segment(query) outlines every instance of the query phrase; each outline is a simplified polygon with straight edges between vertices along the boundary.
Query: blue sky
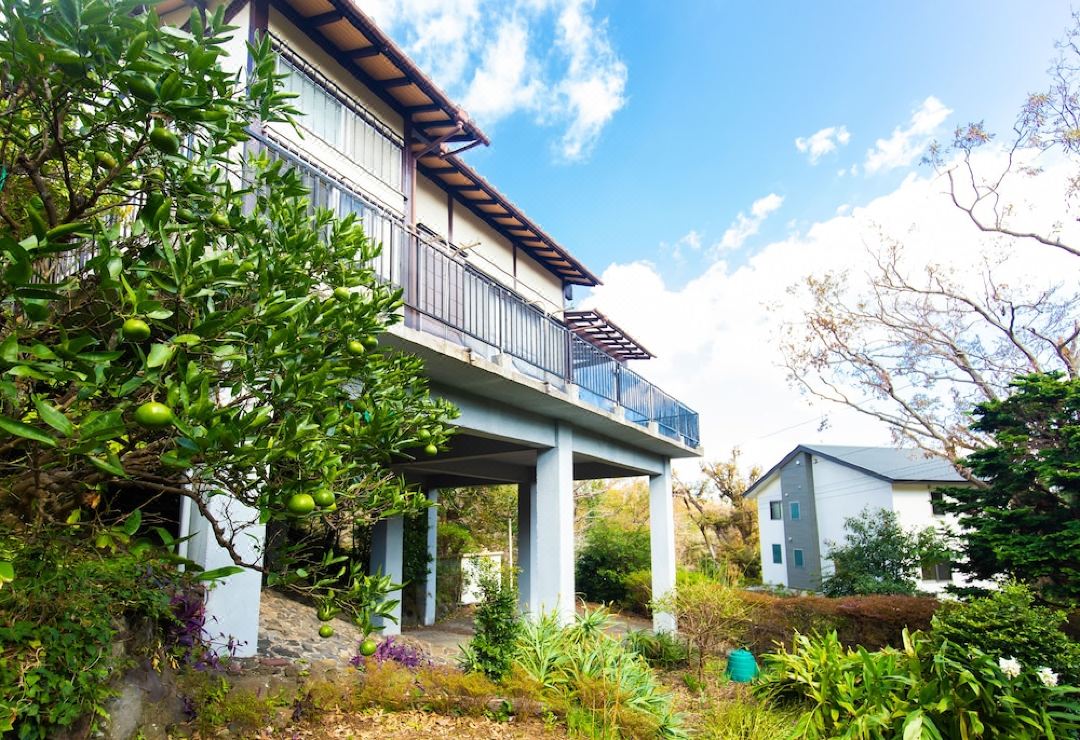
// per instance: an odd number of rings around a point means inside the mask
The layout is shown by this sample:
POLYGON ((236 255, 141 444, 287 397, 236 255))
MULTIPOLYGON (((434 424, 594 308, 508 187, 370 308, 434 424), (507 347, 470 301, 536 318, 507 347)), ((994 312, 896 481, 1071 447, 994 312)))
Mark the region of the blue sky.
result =
MULTIPOLYGON (((731 446, 742 446, 747 460, 767 466, 797 443, 888 444, 888 429, 830 405, 812 405, 789 385, 775 349, 780 313, 799 314, 785 290, 811 273, 859 263, 882 228, 910 242, 917 268, 939 258, 963 269, 987 248, 942 197, 943 184, 917 160, 930 138, 948 139, 954 126, 984 118, 989 128, 1006 135, 1027 93, 1046 88, 1055 42, 1070 25, 1071 9, 1066 2, 896 2, 726 3, 689 0, 365 0, 365 8, 489 132, 493 146, 468 152, 467 159, 606 283, 584 299, 604 310, 658 355, 639 370, 700 411, 707 456, 721 458, 731 446)), ((1060 201, 1049 176, 1017 197, 1060 201)))
MULTIPOLYGON (((693 229, 714 242, 755 199, 774 192, 784 196, 784 206, 742 249, 748 250, 782 234, 792 218, 804 223, 831 216, 843 203, 858 204, 895 186, 905 173, 902 169, 870 176, 837 177, 837 169, 859 163, 877 138, 886 137, 930 94, 955 111, 942 131, 968 120, 983 120, 999 131, 1010 124, 1026 92, 1044 87, 1054 42, 1069 22, 1069 6, 1064 3, 915 3, 727 3, 675 1, 598 3, 596 13, 606 17, 613 45, 628 67, 626 105, 612 117, 586 161, 567 163, 554 158, 550 142, 555 132, 522 112, 491 125, 492 148, 472 154, 469 159, 584 262, 600 272, 611 262, 644 259, 666 262, 660 243, 672 243, 693 229), (794 146, 795 139, 838 124, 850 131, 850 143, 811 166, 794 146)), ((671 280, 686 280, 700 264, 662 270, 671 280)))

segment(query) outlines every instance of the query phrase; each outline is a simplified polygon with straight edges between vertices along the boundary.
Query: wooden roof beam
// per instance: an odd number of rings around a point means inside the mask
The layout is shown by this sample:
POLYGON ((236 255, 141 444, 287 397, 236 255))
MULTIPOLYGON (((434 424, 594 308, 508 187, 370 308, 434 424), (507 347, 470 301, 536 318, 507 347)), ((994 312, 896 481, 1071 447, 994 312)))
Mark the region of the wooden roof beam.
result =
POLYGON ((305 18, 306 22, 317 28, 326 25, 342 20, 344 16, 340 10, 334 10, 325 13, 309 16, 305 18))
MULTIPOLYGON (((372 44, 371 46, 365 47, 347 52, 348 56, 355 60, 378 56, 383 53, 382 49, 372 44)), ((435 109, 440 109, 437 105, 435 109)))

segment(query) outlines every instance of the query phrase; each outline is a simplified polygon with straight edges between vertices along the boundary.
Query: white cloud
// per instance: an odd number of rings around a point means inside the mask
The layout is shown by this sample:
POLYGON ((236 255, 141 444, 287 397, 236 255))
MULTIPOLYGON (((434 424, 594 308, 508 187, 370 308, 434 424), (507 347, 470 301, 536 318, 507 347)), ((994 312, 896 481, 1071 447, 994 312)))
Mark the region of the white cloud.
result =
POLYGON ((907 127, 896 127, 889 139, 878 139, 872 149, 868 150, 864 168, 867 174, 903 167, 911 164, 924 150, 933 134, 953 111, 935 97, 930 95, 912 114, 907 127))
POLYGON ((494 42, 485 49, 482 61, 475 71, 462 104, 467 111, 479 120, 498 120, 520 109, 533 110, 543 94, 543 86, 536 77, 535 63, 528 57, 528 30, 525 22, 516 18, 505 21, 496 31, 494 42))
MULTIPOLYGON (((961 274, 978 281, 978 270, 969 269, 986 253, 1009 248, 981 235, 946 199, 941 182, 928 175, 911 175, 894 191, 841 217, 833 217, 768 245, 737 266, 720 259, 680 289, 669 286, 657 267, 648 263, 612 264, 602 274, 603 285, 593 289, 587 304, 601 309, 658 355, 656 359, 634 365, 636 370, 701 413, 703 439, 708 457, 719 458, 734 444, 744 448, 744 462, 770 466, 798 443, 890 444, 888 429, 855 413, 831 404, 808 406, 808 400, 788 385, 775 340, 781 322, 801 316, 804 306, 786 293, 788 288, 809 274, 848 267, 855 287, 868 268, 867 246, 877 244, 881 232, 900 238, 915 269, 934 261, 957 266, 961 274), (817 430, 823 416, 828 418, 829 429, 817 430)), ((1022 180, 1023 198, 1014 197, 1018 228, 1062 222, 1066 239, 1080 239, 1080 224, 1065 217, 1062 196, 1070 169, 1059 165, 1034 178, 1022 180)), ((1080 285, 1080 260, 1027 243, 1015 268, 1071 285, 1080 285)), ((683 470, 689 475, 697 465, 691 460, 683 470)))
POLYGON ((595 0, 371 0, 364 9, 453 97, 482 125, 491 126, 520 111, 559 132, 552 145, 559 160, 575 161, 588 157, 607 124, 626 103, 627 68, 610 40, 606 20, 595 15, 595 0))
POLYGON ((716 250, 727 250, 736 249, 742 246, 748 238, 758 233, 761 225, 767 217, 781 207, 784 197, 774 193, 769 194, 757 200, 752 204, 749 216, 742 211, 737 215, 735 220, 722 236, 720 243, 716 246, 716 250))
POLYGON ((808 137, 800 137, 795 139, 795 145, 798 151, 807 154, 810 164, 815 165, 821 157, 836 150, 840 146, 846 145, 850 140, 850 134, 845 126, 835 126, 822 129, 808 137))

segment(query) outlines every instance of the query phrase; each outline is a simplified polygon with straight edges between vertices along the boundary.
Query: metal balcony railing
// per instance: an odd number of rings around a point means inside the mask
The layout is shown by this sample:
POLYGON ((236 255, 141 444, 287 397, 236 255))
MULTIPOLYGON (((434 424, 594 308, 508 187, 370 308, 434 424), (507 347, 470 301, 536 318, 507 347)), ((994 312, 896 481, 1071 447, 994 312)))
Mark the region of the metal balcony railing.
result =
MULTIPOLYGON (((437 334, 492 357, 502 354, 514 358, 517 370, 557 385, 577 385, 579 399, 609 411, 621 410, 627 420, 645 427, 654 422, 661 434, 696 448, 699 442, 699 414, 568 329, 565 325, 473 265, 450 246, 410 231, 394 213, 373 203, 328 172, 269 138, 253 133, 252 147, 264 147, 271 156, 284 160, 299 171, 309 189, 311 206, 329 208, 341 216, 355 213, 369 239, 382 245, 381 251, 368 265, 380 279, 403 289, 404 304, 415 313, 414 327, 437 334)), ((41 278, 55 281, 81 271, 93 253, 81 250, 51 261, 41 278)))
POLYGON ((569 330, 566 326, 467 261, 450 246, 409 230, 393 213, 373 204, 334 176, 271 139, 259 139, 271 154, 297 167, 312 193, 312 204, 333 209, 340 217, 353 212, 362 223, 369 238, 381 244, 383 249, 370 266, 380 278, 403 289, 405 305, 417 313, 421 329, 437 332, 466 346, 515 358, 518 369, 545 380, 577 385, 580 398, 606 410, 622 409, 627 420, 645 426, 655 422, 660 433, 696 448, 700 440, 698 413, 569 330))

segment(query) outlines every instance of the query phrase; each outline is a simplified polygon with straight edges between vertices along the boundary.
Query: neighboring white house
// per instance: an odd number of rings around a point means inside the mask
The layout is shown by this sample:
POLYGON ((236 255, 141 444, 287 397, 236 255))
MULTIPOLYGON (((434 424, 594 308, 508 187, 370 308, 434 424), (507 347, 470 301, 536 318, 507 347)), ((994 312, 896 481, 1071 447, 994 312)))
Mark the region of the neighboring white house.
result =
MULTIPOLYGON (((749 488, 746 496, 757 501, 763 580, 768 584, 803 590, 818 590, 823 577, 831 572, 830 547, 845 540, 845 519, 858 516, 864 509, 893 510, 904 529, 915 530, 944 525, 956 530, 956 518, 940 510, 940 495, 932 490, 947 485, 962 485, 966 482, 946 459, 928 457, 922 450, 861 446, 799 445, 749 488)), ((920 574, 920 590, 937 593, 950 583, 967 584, 947 563, 926 564, 920 574)))

